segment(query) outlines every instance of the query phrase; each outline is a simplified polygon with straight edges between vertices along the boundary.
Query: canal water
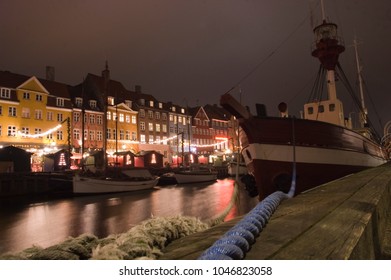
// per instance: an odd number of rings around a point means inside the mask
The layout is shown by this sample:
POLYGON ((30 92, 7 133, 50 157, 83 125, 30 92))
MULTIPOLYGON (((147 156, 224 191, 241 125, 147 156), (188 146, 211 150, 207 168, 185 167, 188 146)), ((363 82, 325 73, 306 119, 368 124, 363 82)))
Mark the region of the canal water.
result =
MULTIPOLYGON (((222 179, 214 183, 183 185, 159 186, 151 190, 125 193, 72 197, 53 200, 29 201, 18 199, 0 199, 0 254, 7 252, 18 252, 34 245, 40 246, 45 248, 63 241, 69 237, 76 237, 85 233, 93 234, 99 238, 105 237, 112 234, 125 232, 143 221, 153 217, 165 217, 179 215, 197 217, 204 222, 221 214, 229 204, 234 190, 234 181, 230 179, 222 179)), ((250 198, 242 186, 240 186, 239 198, 227 216, 225 221, 244 214, 253 208, 258 202, 257 198, 250 198)))

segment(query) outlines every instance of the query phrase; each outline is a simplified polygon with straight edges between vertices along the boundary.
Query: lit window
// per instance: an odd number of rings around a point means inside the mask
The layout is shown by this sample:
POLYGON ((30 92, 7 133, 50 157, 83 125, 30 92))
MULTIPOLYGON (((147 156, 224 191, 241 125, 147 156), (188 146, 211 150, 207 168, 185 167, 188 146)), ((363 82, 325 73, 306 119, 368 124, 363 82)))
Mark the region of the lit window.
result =
POLYGON ((156 155, 154 154, 152 154, 151 160, 151 164, 156 164, 157 163, 156 159, 156 155))
POLYGON ((148 102, 150 103, 150 107, 154 107, 154 102, 152 101, 148 102))
POLYGON ((136 116, 132 116, 132 124, 136 124, 136 120, 137 122, 136 117, 136 116))
POLYGON ((107 101, 108 103, 108 105, 114 105, 114 97, 108 97, 107 101))
POLYGON ((64 107, 64 99, 62 98, 57 98, 56 101, 56 105, 59 107, 64 107))

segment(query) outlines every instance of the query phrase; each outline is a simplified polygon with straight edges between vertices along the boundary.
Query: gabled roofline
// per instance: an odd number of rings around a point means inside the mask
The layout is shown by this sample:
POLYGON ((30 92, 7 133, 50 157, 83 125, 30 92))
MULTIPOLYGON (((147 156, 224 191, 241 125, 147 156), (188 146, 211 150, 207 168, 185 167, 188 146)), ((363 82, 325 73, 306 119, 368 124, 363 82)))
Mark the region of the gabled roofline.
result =
POLYGON ((32 76, 16 88, 17 89, 23 89, 23 86, 32 81, 33 80, 43 89, 44 93, 48 94, 49 96, 49 94, 48 90, 44 87, 37 77, 33 76, 32 76))

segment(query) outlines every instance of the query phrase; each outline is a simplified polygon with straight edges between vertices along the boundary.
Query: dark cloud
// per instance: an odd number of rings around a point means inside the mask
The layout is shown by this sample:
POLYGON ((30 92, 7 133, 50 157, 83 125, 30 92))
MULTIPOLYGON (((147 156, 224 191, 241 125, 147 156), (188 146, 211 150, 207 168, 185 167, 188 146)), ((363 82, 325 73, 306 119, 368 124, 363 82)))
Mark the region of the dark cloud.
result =
MULTIPOLYGON (((275 114, 277 104, 281 101, 289 102, 291 114, 297 114, 309 94, 318 65, 317 60, 311 57, 311 46, 313 39, 311 22, 320 24, 320 12, 319 1, 303 0, 248 1, 230 0, 130 0, 98 1, 94 0, 72 1, 39 0, 35 1, 3 0, 0 4, 0 33, 1 49, 0 53, 1 69, 18 73, 43 77, 46 64, 56 67, 56 80, 71 84, 78 84, 88 72, 99 74, 108 59, 112 78, 122 82, 129 90, 139 83, 146 92, 163 101, 172 101, 182 105, 211 104, 219 102, 219 97, 252 71, 256 65, 260 66, 240 83, 243 102, 250 105, 257 102, 267 104, 269 114, 275 114), (313 10, 311 17, 310 6, 313 10)), ((355 34, 362 43, 360 50, 366 84, 372 98, 367 102, 377 105, 374 109, 368 108, 373 116, 375 110, 384 123, 391 119, 389 110, 391 86, 389 82, 391 42, 388 35, 391 30, 391 9, 388 0, 367 1, 363 0, 325 0, 326 12, 329 19, 339 25, 340 35, 344 38, 347 48, 340 60, 353 85, 356 81, 353 50, 350 46, 355 34)), ((231 92, 239 98, 239 87, 231 92)))

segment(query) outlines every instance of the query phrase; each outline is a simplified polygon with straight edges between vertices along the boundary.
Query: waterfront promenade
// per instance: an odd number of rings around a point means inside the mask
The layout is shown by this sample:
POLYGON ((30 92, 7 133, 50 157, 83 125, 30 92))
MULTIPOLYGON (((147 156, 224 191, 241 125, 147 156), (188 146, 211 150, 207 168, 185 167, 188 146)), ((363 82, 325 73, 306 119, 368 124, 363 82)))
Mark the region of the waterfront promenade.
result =
MULTIPOLYGON (((277 209, 266 226, 245 255, 244 259, 253 260, 264 259, 297 260, 316 259, 321 260, 334 259, 338 260, 349 259, 391 259, 391 164, 388 163, 323 185, 290 199, 283 201, 277 209)), ((231 228, 244 217, 237 218, 204 231, 176 240, 166 247, 164 254, 161 259, 178 260, 196 259, 219 239, 231 228)))

